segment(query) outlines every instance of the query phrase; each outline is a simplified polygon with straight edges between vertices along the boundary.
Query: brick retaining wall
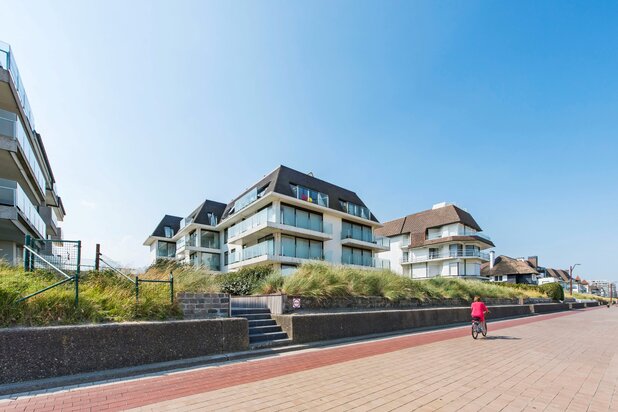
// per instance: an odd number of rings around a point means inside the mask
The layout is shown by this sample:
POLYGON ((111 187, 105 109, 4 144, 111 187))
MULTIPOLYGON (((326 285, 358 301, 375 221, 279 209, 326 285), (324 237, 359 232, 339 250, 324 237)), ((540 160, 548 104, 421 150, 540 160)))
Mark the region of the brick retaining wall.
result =
POLYGON ((201 319, 214 318, 229 317, 230 298, 228 294, 220 293, 182 292, 176 295, 178 305, 182 311, 185 319, 201 319))

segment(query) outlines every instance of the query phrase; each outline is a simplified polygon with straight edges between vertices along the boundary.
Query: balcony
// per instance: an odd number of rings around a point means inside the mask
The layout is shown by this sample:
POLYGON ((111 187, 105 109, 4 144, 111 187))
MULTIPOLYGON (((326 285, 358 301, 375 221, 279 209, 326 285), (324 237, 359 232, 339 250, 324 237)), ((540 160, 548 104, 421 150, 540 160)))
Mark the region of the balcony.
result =
POLYGON ((16 113, 14 113, 0 109, 0 135, 15 139, 18 143, 23 152, 25 158, 32 171, 33 176, 39 188, 44 195, 46 185, 45 178, 30 141, 16 113))
POLYGON ((332 255, 328 252, 324 252, 322 248, 311 249, 309 248, 300 248, 292 250, 282 247, 281 251, 275 249, 275 245, 273 241, 265 241, 255 245, 242 249, 230 254, 228 260, 228 264, 232 265, 255 258, 263 257, 263 260, 270 260, 279 262, 298 263, 309 260, 332 261, 332 255))
POLYGON ((355 246, 368 248, 372 250, 385 251, 390 250, 390 239, 386 237, 376 236, 372 234, 368 233, 356 233, 348 231, 341 232, 342 245, 347 246, 355 246))
POLYGON ((475 258, 488 261, 489 259, 489 254, 478 251, 467 251, 462 251, 443 253, 430 253, 425 255, 417 256, 409 256, 408 259, 402 258, 400 262, 403 264, 416 263, 438 260, 450 259, 463 258, 475 258))
POLYGON ((292 185, 292 190, 296 198, 310 203, 314 203, 324 207, 329 207, 329 196, 325 194, 302 186, 296 185, 292 185))
POLYGON ((0 178, 0 204, 2 205, 16 207, 25 217, 28 222, 39 234, 36 234, 42 238, 46 238, 46 224, 38 212, 36 207, 31 202, 23 190, 17 182, 0 178))
POLYGON ((228 238, 229 242, 236 241, 250 234, 255 234, 254 237, 265 233, 264 229, 269 228, 268 232, 277 231, 287 233, 300 234, 313 239, 328 239, 332 238, 332 224, 326 223, 321 220, 303 219, 293 219, 293 221, 288 221, 280 223, 276 222, 276 215, 273 208, 269 207, 232 226, 228 230, 228 238))
POLYGON ((11 76, 12 82, 19 96, 19 102, 28 120, 31 130, 35 130, 34 116, 27 97, 23 84, 22 79, 16 64, 13 53, 10 46, 4 42, 0 42, 0 67, 10 72, 11 76))
POLYGON ((251 259, 262 256, 274 255, 274 242, 262 242, 252 246, 248 247, 234 252, 229 255, 229 265, 251 259))
POLYGON ((441 239, 442 238, 457 236, 477 236, 489 241, 491 241, 491 238, 481 232, 477 232, 471 231, 465 230, 467 231, 459 231, 455 233, 433 233, 427 234, 426 239, 427 240, 441 239))
POLYGON ((361 266, 379 269, 390 269, 390 262, 389 260, 368 256, 342 256, 341 264, 346 265, 352 265, 361 266))

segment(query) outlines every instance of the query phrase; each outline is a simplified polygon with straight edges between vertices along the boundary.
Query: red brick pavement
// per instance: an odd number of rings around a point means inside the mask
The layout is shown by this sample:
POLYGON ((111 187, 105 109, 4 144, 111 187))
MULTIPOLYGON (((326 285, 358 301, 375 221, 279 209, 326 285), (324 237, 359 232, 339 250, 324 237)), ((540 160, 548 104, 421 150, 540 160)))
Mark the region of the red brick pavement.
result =
MULTIPOLYGON (((161 376, 71 390, 63 392, 26 397, 0 402, 0 411, 50 411, 54 410, 71 411, 118 411, 248 383, 363 358, 469 335, 469 328, 463 327, 408 335, 382 340, 372 341, 337 347, 325 348, 319 350, 269 358, 247 362, 227 364, 161 376)), ((571 311, 533 317, 516 319, 490 324, 490 332, 511 327, 579 313, 571 311)))

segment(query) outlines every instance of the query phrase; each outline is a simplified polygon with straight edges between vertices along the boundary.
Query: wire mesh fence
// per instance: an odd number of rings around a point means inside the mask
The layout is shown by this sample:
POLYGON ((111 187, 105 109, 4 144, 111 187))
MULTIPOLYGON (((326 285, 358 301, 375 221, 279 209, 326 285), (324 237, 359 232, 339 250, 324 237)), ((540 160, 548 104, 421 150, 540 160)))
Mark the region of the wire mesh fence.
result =
POLYGON ((28 238, 24 255, 24 264, 27 271, 38 269, 48 270, 69 276, 73 276, 79 272, 81 253, 81 242, 77 241, 57 240, 38 239, 28 238))

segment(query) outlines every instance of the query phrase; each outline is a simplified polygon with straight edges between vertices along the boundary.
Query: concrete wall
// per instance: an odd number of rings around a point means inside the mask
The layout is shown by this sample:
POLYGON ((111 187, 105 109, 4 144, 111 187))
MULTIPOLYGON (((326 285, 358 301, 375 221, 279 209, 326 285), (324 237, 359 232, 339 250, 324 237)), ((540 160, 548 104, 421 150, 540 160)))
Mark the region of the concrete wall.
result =
MULTIPOLYGON (((470 322, 470 310, 467 306, 457 308, 441 308, 359 312, 308 314, 278 315, 272 315, 275 320, 295 343, 304 343, 400 331, 417 328, 470 322)), ((534 305, 518 305, 490 306, 491 313, 490 320, 508 317, 529 315, 535 313, 540 313, 569 310, 569 304, 538 304, 534 305)))
POLYGON ((245 350, 249 347, 247 319, 232 318, 228 319, 196 320, 68 326, 0 329, 0 384, 126 367, 245 350))

